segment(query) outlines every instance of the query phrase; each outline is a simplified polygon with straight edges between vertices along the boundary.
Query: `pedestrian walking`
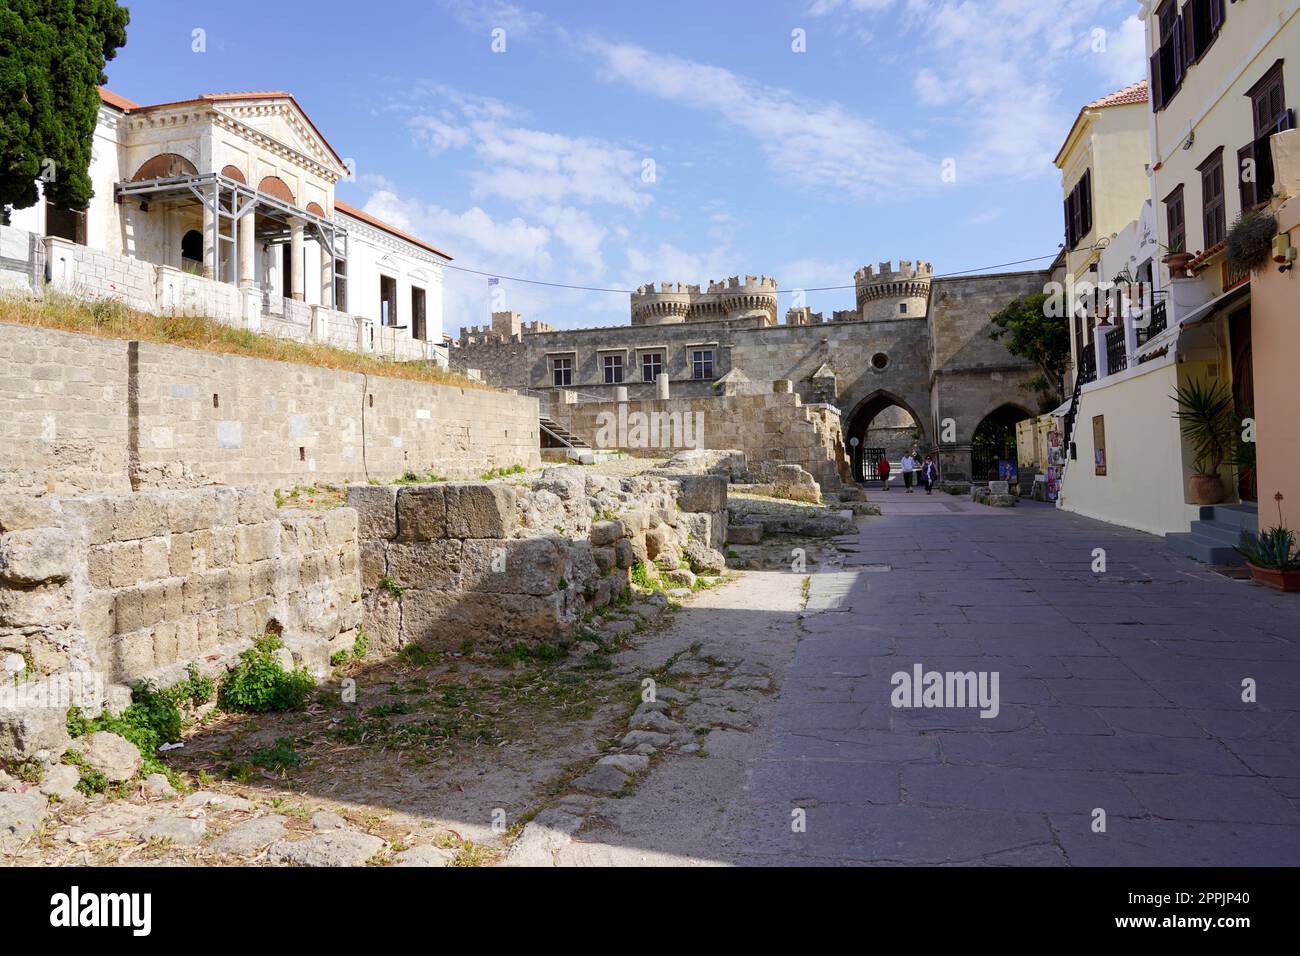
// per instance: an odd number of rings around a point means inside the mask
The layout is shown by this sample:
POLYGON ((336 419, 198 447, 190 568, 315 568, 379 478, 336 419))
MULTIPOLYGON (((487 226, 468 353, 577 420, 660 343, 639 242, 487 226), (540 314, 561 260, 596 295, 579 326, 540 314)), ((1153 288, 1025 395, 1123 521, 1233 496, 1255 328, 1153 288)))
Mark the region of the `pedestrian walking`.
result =
POLYGON ((932 494, 932 490, 938 476, 937 467, 933 460, 932 456, 927 455, 921 471, 921 475, 926 491, 927 495, 932 494))
POLYGON ((878 477, 882 480, 882 489, 887 492, 889 488, 890 464, 886 456, 882 454, 876 465, 878 477))
POLYGON ((912 493, 915 476, 916 462, 911 453, 909 451, 903 458, 900 466, 903 474, 904 486, 907 493, 912 493))

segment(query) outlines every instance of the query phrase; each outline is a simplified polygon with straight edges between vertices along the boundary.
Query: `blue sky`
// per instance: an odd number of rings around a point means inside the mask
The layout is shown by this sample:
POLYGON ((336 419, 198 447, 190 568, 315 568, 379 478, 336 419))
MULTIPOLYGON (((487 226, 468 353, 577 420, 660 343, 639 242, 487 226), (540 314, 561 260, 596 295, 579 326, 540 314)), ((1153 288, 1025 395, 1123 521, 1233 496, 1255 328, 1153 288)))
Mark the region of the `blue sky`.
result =
MULTIPOLYGON (((485 0, 359 3, 228 2, 208 8, 152 1, 132 3, 127 45, 108 67, 109 87, 140 103, 162 102, 206 92, 269 89, 291 90, 338 151, 355 162, 356 182, 339 184, 338 195, 452 253, 456 265, 512 276, 619 289, 666 280, 702 283, 734 274, 774 274, 783 290, 782 312, 795 290, 851 284, 855 268, 884 260, 927 259, 943 274, 1056 253, 1062 234, 1059 176, 1051 162, 1081 105, 1145 75, 1136 0, 798 0, 794 2, 551 2, 531 5, 485 0), (206 30, 206 52, 192 51, 194 29, 206 30), (504 52, 492 50, 495 30, 504 31, 504 52)), ((629 317, 625 295, 553 289, 502 280, 506 306, 563 328, 621 324, 629 317)), ((448 271, 445 330, 486 322, 490 306, 485 278, 448 271)), ((821 312, 853 307, 852 291, 807 292, 806 303, 821 312)))

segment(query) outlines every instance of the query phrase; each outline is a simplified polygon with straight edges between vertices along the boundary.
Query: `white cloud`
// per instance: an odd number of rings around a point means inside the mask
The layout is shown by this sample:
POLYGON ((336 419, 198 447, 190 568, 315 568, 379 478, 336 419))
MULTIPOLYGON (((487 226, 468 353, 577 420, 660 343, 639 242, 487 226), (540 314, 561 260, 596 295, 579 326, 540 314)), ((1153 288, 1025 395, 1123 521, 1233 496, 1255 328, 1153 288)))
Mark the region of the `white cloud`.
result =
POLYGON ((809 101, 784 90, 759 84, 724 68, 703 64, 633 45, 589 38, 584 45, 597 56, 605 78, 628 84, 642 92, 707 112, 753 136, 776 173, 795 184, 831 194, 856 198, 881 198, 938 182, 938 165, 874 122, 834 102, 809 101))
POLYGON ((1147 72, 1145 29, 1141 18, 1135 15, 1127 18, 1117 31, 1112 31, 1107 35, 1105 52, 1101 56, 1101 69, 1108 82, 1118 89, 1144 78, 1147 72))

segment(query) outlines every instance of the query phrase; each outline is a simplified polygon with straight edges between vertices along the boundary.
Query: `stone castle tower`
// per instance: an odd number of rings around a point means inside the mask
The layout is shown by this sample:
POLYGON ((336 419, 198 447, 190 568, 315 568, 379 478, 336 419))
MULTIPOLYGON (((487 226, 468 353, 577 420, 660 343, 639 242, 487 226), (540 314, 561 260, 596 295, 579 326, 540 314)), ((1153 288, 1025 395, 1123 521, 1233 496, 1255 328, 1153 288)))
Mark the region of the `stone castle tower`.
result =
POLYGON ((910 317, 926 317, 932 278, 932 264, 927 262, 900 261, 895 271, 890 262, 880 263, 878 269, 866 265, 855 274, 856 303, 858 316, 865 321, 877 321, 910 317))
POLYGON ((640 286, 631 296, 631 322, 633 326, 677 324, 698 321, 721 320, 752 327, 768 327, 777 325, 777 281, 767 276, 736 276, 717 282, 711 282, 705 291, 698 285, 664 282, 657 286, 653 283, 640 286))

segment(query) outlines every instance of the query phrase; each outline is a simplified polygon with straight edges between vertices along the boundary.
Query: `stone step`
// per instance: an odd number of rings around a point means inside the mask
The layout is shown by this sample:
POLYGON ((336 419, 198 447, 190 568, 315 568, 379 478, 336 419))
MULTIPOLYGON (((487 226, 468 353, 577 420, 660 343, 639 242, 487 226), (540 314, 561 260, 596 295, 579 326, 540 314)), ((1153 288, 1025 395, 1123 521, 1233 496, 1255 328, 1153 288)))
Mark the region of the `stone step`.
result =
POLYGON ((1243 566, 1245 561, 1230 544, 1225 544, 1207 539, 1192 533, 1172 533, 1165 536, 1166 543, 1170 549, 1207 564, 1243 566))
POLYGON ((1247 531, 1257 535, 1259 526, 1258 509, 1256 505, 1250 504, 1239 504, 1237 505, 1225 505, 1203 506, 1200 510, 1200 518, 1205 521, 1209 521, 1247 531))
MULTIPOLYGON (((1211 543, 1222 544, 1232 547, 1239 543, 1243 528, 1210 520, 1194 520, 1190 526, 1190 534, 1211 543)), ((1247 529, 1247 534, 1254 538, 1254 534, 1247 529)))

